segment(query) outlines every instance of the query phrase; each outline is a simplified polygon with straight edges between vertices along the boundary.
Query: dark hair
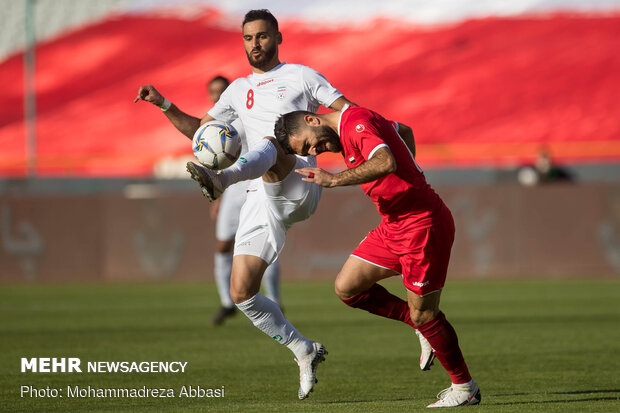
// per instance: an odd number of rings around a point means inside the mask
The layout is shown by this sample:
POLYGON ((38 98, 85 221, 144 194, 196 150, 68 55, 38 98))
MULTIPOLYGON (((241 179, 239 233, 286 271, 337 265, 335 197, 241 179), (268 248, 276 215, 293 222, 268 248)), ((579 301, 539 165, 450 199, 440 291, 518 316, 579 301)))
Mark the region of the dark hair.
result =
POLYGON ((313 115, 313 113, 308 111, 298 110, 281 115, 275 123, 274 133, 277 140, 286 153, 292 154, 296 153, 292 149, 289 142, 289 137, 299 132, 300 129, 306 125, 302 118, 306 115, 313 115))
POLYGON ((279 32, 279 28, 277 19, 273 15, 269 10, 265 9, 259 9, 257 10, 251 10, 247 12, 245 16, 242 24, 242 28, 247 23, 258 20, 264 20, 271 24, 271 26, 276 30, 274 31, 279 32))
POLYGON ((218 75, 214 77, 208 82, 208 85, 210 85, 218 81, 224 82, 226 86, 227 87, 230 83, 230 81, 225 77, 221 75, 218 75))

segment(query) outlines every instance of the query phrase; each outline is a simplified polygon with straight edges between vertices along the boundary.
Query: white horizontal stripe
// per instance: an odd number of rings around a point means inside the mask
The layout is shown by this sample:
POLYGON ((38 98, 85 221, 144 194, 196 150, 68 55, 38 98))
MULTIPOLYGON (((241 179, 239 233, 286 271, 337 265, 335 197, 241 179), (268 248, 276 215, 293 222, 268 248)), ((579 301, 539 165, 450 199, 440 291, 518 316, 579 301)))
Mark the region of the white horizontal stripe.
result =
POLYGON ((135 0, 124 0, 120 8, 124 11, 137 12, 156 9, 177 10, 188 15, 202 13, 202 7, 207 6, 231 15, 230 19, 235 18, 234 25, 238 26, 245 13, 251 9, 269 9, 281 23, 286 19, 298 19, 311 22, 348 25, 357 25, 379 18, 390 18, 424 24, 431 24, 455 22, 466 19, 494 16, 508 16, 526 13, 551 13, 561 11, 588 12, 606 12, 620 9, 620 2, 616 0, 516 0, 509 1, 483 0, 474 1, 450 0, 419 1, 403 0, 341 0, 337 2, 330 0, 315 0, 307 3, 287 2, 280 0, 241 0, 225 2, 221 0, 135 0))
POLYGON ((389 149, 388 145, 384 143, 377 145, 370 153, 368 157, 368 159, 372 158, 372 157, 376 151, 382 147, 387 147, 389 149))

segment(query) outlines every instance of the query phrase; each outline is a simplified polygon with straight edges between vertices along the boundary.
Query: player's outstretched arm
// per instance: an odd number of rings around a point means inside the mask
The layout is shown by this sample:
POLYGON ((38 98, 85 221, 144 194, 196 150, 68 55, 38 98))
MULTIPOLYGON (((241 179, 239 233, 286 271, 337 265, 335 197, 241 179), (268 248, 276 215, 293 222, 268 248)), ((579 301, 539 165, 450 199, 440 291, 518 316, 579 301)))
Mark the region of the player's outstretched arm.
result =
POLYGON ((306 168, 294 170, 295 172, 303 176, 302 180, 315 183, 324 187, 344 186, 362 184, 376 180, 396 170, 396 162, 390 150, 386 147, 382 147, 376 151, 371 158, 358 166, 354 168, 343 171, 336 174, 332 174, 320 168, 306 168))
POLYGON ((182 111, 175 105, 168 101, 151 85, 140 86, 137 97, 134 99, 134 103, 140 100, 148 102, 162 109, 165 115, 178 130, 190 139, 192 139, 195 132, 201 124, 201 120, 200 119, 187 114, 182 111))
POLYGON ((409 148, 414 158, 416 157, 416 150, 414 137, 412 129, 408 126, 404 124, 399 122, 398 125, 398 132, 401 137, 405 143, 409 148))

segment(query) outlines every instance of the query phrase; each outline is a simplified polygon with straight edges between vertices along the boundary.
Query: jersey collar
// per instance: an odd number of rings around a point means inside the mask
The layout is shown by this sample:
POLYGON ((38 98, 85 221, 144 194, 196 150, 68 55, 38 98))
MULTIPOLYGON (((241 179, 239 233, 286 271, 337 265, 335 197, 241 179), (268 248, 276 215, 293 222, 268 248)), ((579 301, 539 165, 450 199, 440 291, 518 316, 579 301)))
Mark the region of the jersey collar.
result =
POLYGON ((284 65, 286 64, 286 62, 282 62, 270 70, 266 72, 262 73, 258 73, 252 72, 251 76, 254 78, 261 79, 268 76, 272 76, 273 73, 284 65))
POLYGON ((346 104, 342 107, 341 112, 339 117, 338 126, 338 134, 340 137, 340 129, 342 117, 343 113, 348 109, 350 105, 348 104, 346 104))

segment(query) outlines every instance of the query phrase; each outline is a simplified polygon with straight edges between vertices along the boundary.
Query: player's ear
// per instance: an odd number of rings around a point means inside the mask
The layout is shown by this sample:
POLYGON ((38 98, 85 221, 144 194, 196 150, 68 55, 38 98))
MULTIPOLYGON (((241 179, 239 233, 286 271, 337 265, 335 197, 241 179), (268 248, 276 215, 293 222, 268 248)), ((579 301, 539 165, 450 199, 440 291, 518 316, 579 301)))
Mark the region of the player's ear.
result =
POLYGON ((276 37, 277 41, 277 43, 278 45, 282 43, 283 39, 282 34, 281 32, 278 32, 276 37))
POLYGON ((306 114, 308 115, 304 115, 304 122, 309 126, 316 126, 320 124, 320 121, 318 117, 314 115, 306 114))

